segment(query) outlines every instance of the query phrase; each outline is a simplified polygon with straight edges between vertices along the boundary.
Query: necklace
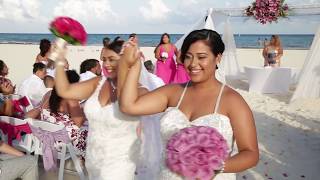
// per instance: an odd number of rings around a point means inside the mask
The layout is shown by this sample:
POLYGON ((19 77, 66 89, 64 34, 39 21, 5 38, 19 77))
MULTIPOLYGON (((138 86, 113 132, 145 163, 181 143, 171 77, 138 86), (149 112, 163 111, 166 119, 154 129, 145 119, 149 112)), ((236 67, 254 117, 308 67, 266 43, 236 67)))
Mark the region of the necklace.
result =
POLYGON ((110 80, 110 82, 112 89, 113 94, 117 88, 114 84, 112 80, 110 80))

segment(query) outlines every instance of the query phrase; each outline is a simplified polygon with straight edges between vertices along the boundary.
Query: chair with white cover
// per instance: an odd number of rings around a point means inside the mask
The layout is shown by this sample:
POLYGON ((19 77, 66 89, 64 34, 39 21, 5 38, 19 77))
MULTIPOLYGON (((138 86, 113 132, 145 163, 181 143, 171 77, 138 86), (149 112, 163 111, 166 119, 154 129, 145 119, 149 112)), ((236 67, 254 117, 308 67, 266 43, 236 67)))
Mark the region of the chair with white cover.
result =
POLYGON ((248 79, 249 83, 249 92, 253 91, 263 93, 276 93, 280 94, 287 93, 289 90, 289 86, 292 81, 291 78, 291 68, 281 67, 261 67, 245 66, 244 69, 248 79))
MULTIPOLYGON (((80 161, 77 156, 73 146, 71 143, 72 142, 64 143, 59 142, 59 146, 61 146, 61 151, 58 151, 58 157, 56 158, 60 159, 59 171, 58 178, 59 180, 63 180, 64 171, 65 161, 71 158, 74 164, 75 168, 79 175, 81 180, 85 180, 86 179, 83 171, 80 165, 80 161)), ((59 131, 65 128, 65 126, 61 124, 62 125, 55 124, 45 121, 44 121, 28 118, 26 120, 32 128, 38 128, 45 131, 54 133, 55 132, 59 131)), ((37 137, 33 135, 33 144, 35 148, 35 155, 43 155, 43 144, 37 137)))
MULTIPOLYGON (((32 145, 32 134, 24 134, 21 138, 21 140, 16 140, 15 138, 12 142, 12 146, 18 149, 27 153, 28 154, 32 153, 34 150, 33 146, 32 145)), ((27 124, 27 121, 13 117, 5 116, 0 116, 0 122, 6 123, 11 125, 16 126, 27 124)), ((8 142, 8 136, 0 129, 1 136, 3 141, 8 142)))

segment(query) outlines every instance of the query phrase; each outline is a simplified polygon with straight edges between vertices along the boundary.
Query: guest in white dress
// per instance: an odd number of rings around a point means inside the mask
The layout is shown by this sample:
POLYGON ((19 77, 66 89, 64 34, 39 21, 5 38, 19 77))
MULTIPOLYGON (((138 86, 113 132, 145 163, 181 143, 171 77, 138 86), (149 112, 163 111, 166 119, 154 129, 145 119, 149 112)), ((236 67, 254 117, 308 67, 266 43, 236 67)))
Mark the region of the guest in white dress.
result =
MULTIPOLYGON (((259 154, 255 124, 251 110, 243 98, 234 90, 218 81, 215 77, 216 66, 221 60, 222 54, 224 50, 224 44, 219 34, 215 31, 202 29, 191 32, 185 39, 181 49, 181 59, 191 79, 188 83, 182 84, 167 85, 157 89, 139 97, 137 83, 140 70, 140 62, 138 56, 136 45, 132 43, 125 48, 120 64, 118 78, 125 78, 118 81, 125 81, 120 98, 120 109, 124 112, 131 115, 143 115, 164 112, 164 116, 160 120, 160 130, 164 148, 168 139, 175 133, 184 128, 192 126, 208 126, 216 128, 225 138, 230 149, 229 156, 222 167, 217 172, 215 179, 222 179, 226 180, 236 179, 235 173, 243 171, 256 165, 259 158, 259 154), (237 145, 238 152, 233 151, 234 139, 237 145)), ((163 150, 162 163, 160 169, 159 179, 166 180, 175 180, 184 179, 179 174, 174 173, 167 168, 164 161, 165 153, 163 150)))
MULTIPOLYGON (((103 67, 108 73, 108 79, 105 76, 93 78, 84 82, 72 84, 68 84, 63 67, 65 50, 57 48, 53 49, 61 55, 56 62, 56 88, 59 95, 64 98, 77 99, 79 100, 88 99, 85 104, 84 109, 85 114, 89 122, 89 131, 87 141, 87 145, 85 163, 89 175, 89 179, 96 180, 133 180, 135 176, 136 164, 134 159, 138 145, 138 139, 137 130, 139 122, 139 118, 135 116, 129 116, 122 113, 119 108, 117 99, 120 91, 117 87, 117 72, 120 56, 119 54, 122 48, 124 41, 117 38, 107 46, 102 55, 103 67)), ((144 94, 147 89, 140 88, 139 93, 144 94)))
POLYGON ((33 74, 29 77, 23 81, 18 90, 18 94, 24 96, 28 97, 31 102, 33 106, 33 107, 37 107, 41 101, 47 90, 43 81, 43 80, 46 75, 46 65, 40 62, 41 63, 34 63, 33 68, 33 74))
POLYGON ((101 75, 101 66, 98 60, 94 59, 87 59, 81 63, 80 66, 80 82, 83 81, 88 80, 101 75))

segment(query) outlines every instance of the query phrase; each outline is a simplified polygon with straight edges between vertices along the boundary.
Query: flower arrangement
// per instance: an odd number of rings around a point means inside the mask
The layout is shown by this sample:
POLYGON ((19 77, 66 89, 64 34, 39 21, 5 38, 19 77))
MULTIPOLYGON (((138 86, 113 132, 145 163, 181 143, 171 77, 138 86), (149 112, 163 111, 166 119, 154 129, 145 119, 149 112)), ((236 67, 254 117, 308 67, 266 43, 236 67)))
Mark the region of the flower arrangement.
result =
MULTIPOLYGON (((58 17, 53 20, 50 24, 49 30, 54 34, 57 38, 55 42, 56 47, 62 49, 69 43, 75 45, 85 45, 87 40, 87 34, 83 26, 77 21, 69 17, 65 17, 61 16, 63 17, 58 17)), ((54 50, 53 49, 49 56, 49 59, 53 60, 57 60, 58 53, 54 50)))
POLYGON ((83 26, 77 21, 69 17, 58 17, 55 19, 50 24, 50 31, 56 36, 63 39, 69 43, 74 45, 78 45, 82 44, 82 45, 86 44, 87 38, 87 34, 83 26))
POLYGON ((278 20, 279 17, 287 17, 288 15, 289 8, 287 4, 283 4, 285 0, 256 0, 256 1, 251 4, 253 5, 248 6, 245 10, 245 15, 248 16, 254 16, 255 19, 262 24, 266 24, 267 22, 271 23, 278 20))
POLYGON ((168 57, 169 56, 167 52, 162 52, 160 56, 162 60, 162 61, 166 61, 168 57))
POLYGON ((169 169, 174 172, 188 179, 192 179, 211 180, 215 175, 215 170, 219 170, 223 168, 224 162, 228 156, 228 146, 226 141, 223 137, 215 128, 204 126, 193 126, 182 129, 178 132, 172 135, 167 144, 166 149, 166 164, 169 169))

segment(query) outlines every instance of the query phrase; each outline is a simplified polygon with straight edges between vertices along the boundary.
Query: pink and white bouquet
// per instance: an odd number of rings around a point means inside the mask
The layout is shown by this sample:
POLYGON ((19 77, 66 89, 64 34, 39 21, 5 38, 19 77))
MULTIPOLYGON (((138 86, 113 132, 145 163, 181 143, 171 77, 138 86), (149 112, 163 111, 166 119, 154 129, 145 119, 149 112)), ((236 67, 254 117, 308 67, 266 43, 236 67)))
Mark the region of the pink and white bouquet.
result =
POLYGON ((288 15, 289 8, 287 4, 283 4, 285 0, 256 0, 256 1, 251 4, 253 5, 248 6, 245 10, 245 15, 248 16, 253 16, 256 20, 262 24, 266 24, 267 22, 271 23, 278 20, 279 17, 287 17, 288 15))
MULTIPOLYGON (((87 40, 87 34, 83 26, 77 21, 69 17, 65 17, 61 16, 54 19, 50 24, 49 30, 57 37, 55 43, 58 48, 63 49, 67 44, 68 43, 75 45, 85 45, 87 40)), ((56 60, 58 55, 57 51, 52 51, 49 57, 49 59, 56 60)))
POLYGON ((49 30, 56 36, 63 39, 69 43, 75 45, 85 45, 87 40, 87 34, 83 26, 77 21, 69 17, 56 17, 50 24, 49 30))
POLYGON ((228 146, 226 141, 222 135, 214 128, 205 126, 193 126, 182 129, 176 133, 171 136, 167 143, 166 150, 166 164, 169 169, 174 172, 184 177, 189 180, 201 179, 202 180, 211 180, 215 175, 215 170, 220 170, 223 166, 225 161, 228 156, 228 146))
POLYGON ((160 54, 161 60, 165 62, 169 56, 167 52, 163 52, 160 54))

